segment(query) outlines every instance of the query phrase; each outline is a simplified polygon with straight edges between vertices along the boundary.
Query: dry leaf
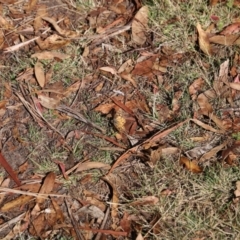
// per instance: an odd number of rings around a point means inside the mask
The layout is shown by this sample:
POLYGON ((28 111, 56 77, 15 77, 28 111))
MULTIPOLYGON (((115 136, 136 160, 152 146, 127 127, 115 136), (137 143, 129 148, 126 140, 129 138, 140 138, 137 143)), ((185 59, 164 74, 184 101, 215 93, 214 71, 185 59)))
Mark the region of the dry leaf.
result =
POLYGON ((96 169, 103 168, 107 170, 110 169, 110 165, 108 164, 103 163, 99 162, 85 162, 81 164, 80 164, 76 170, 76 172, 84 171, 87 170, 92 169, 96 169))
POLYGON ((233 23, 228 26, 221 32, 220 33, 220 34, 225 35, 230 35, 234 34, 239 33, 240 29, 240 22, 237 22, 233 23))
POLYGON ((235 197, 240 197, 240 181, 237 181, 236 184, 236 190, 234 192, 235 197))
POLYGON ((113 107, 117 106, 113 103, 106 103, 108 104, 104 104, 100 105, 93 110, 103 113, 101 114, 107 114, 113 109, 115 108, 113 107))
POLYGON ((111 227, 115 230, 118 226, 119 219, 118 218, 118 211, 119 195, 117 190, 117 186, 115 186, 116 176, 114 174, 110 173, 109 174, 101 178, 104 180, 111 186, 112 190, 112 198, 111 213, 112 221, 113 223, 111 227))
POLYGON ((222 133, 226 132, 224 130, 220 130, 216 129, 209 125, 204 123, 197 119, 189 119, 201 127, 209 131, 211 131, 217 133, 222 133))
POLYGON ((143 237, 141 232, 139 232, 137 236, 136 240, 144 240, 144 237, 143 237))
POLYGON ((121 220, 120 221, 120 225, 123 231, 128 232, 126 233, 130 233, 131 229, 131 219, 129 219, 129 214, 126 212, 124 212, 124 214, 121 220))
POLYGON ((101 67, 100 70, 107 72, 109 72, 114 75, 118 74, 117 73, 117 71, 114 67, 110 67, 106 66, 108 67, 101 67))
POLYGON ((45 84, 45 75, 42 63, 38 61, 35 65, 34 68, 36 78, 40 86, 43 88, 45 84))
POLYGON ((133 63, 132 59, 129 59, 121 65, 117 72, 120 74, 120 73, 124 72, 124 71, 129 73, 133 68, 133 63))
POLYGON ((212 55, 213 53, 212 47, 211 46, 209 40, 208 34, 204 31, 199 23, 197 23, 197 27, 196 25, 198 31, 199 37, 198 39, 200 48, 204 53, 208 55, 212 55))
POLYGON ((162 155, 162 150, 165 146, 164 145, 160 145, 157 149, 153 149, 149 150, 151 151, 149 158, 150 162, 150 164, 152 167, 156 165, 156 164, 160 159, 162 155))
POLYGON ((39 60, 43 60, 41 59, 47 60, 51 60, 55 58, 57 58, 63 60, 64 60, 70 57, 69 55, 62 53, 53 51, 49 52, 51 51, 42 51, 44 52, 39 52, 31 55, 31 58, 37 58, 39 60))
POLYGON ((17 207, 20 208, 33 199, 34 199, 34 197, 25 195, 22 195, 18 197, 11 201, 4 204, 1 209, 2 212, 5 212, 17 207))
POLYGON ((218 2, 220 0, 210 0, 210 6, 215 6, 218 2))
POLYGON ((142 6, 144 7, 140 8, 136 15, 134 17, 132 24, 132 37, 134 42, 140 45, 143 45, 146 41, 146 32, 148 24, 148 7, 146 6, 142 6))
POLYGON ((46 73, 45 76, 45 80, 46 82, 44 83, 48 84, 50 81, 54 72, 54 68, 53 64, 52 64, 49 69, 46 73))
POLYGON ((227 145, 228 141, 225 141, 225 142, 218 146, 212 149, 208 152, 203 155, 199 160, 199 162, 203 162, 210 159, 214 156, 220 151, 227 145))
MULTIPOLYGON (((44 180, 42 187, 40 189, 39 193, 42 194, 47 194, 51 193, 51 192, 53 189, 55 181, 56 176, 55 173, 51 172, 50 173, 49 172, 44 180)), ((45 200, 45 199, 41 197, 37 197, 36 200, 37 204, 43 203, 45 200)))
POLYGON ((42 94, 38 94, 38 99, 41 105, 44 107, 48 109, 55 109, 59 106, 60 102, 60 100, 61 99, 57 98, 56 99, 48 97, 42 94))
POLYGON ((199 90, 201 90, 204 84, 204 80, 201 78, 199 78, 195 80, 194 81, 189 87, 189 93, 191 96, 193 101, 194 100, 198 97, 197 96, 196 94, 197 94, 199 90))
POLYGON ((39 38, 35 39, 36 41, 36 42, 41 50, 54 50, 62 48, 70 43, 71 41, 66 38, 64 38, 56 34, 54 34, 50 36, 43 41, 39 38))
POLYGON ((198 96, 197 101, 201 110, 201 113, 206 116, 208 116, 211 120, 215 122, 218 127, 222 130, 225 131, 225 128, 221 120, 213 113, 213 109, 211 105, 208 100, 215 97, 215 92, 212 90, 208 90, 203 93, 202 93, 198 96))
POLYGON ((36 15, 34 21, 33 26, 36 33, 39 32, 40 29, 44 26, 43 23, 42 19, 40 18, 47 15, 47 10, 45 5, 39 5, 37 9, 36 15))
POLYGON ((201 167, 198 164, 196 160, 192 160, 192 161, 185 157, 181 157, 180 160, 180 164, 184 165, 188 170, 194 173, 201 173, 203 171, 201 167))
POLYGON ((128 81, 131 82, 134 87, 137 88, 137 84, 135 80, 132 76, 131 73, 128 73, 122 72, 120 75, 123 79, 128 81))
POLYGON ((29 0, 28 2, 28 6, 26 8, 26 12, 30 12, 31 11, 36 7, 38 0, 29 0))
POLYGON ((240 34, 236 34, 238 35, 225 35, 227 36, 221 35, 217 35, 213 36, 208 39, 210 43, 220 44, 226 46, 236 45, 240 44, 239 40, 240 38, 240 34))
POLYGON ((42 17, 42 19, 52 24, 56 31, 62 36, 68 38, 75 38, 80 36, 80 33, 78 31, 64 30, 60 28, 54 19, 47 17, 42 17))
POLYGON ((156 59, 156 57, 152 57, 148 59, 137 63, 134 68, 135 69, 131 72, 132 74, 133 75, 144 76, 153 77, 154 73, 153 72, 153 66, 156 59))
POLYGON ((16 236, 18 236, 24 233, 25 229, 26 231, 28 227, 30 222, 30 214, 31 213, 27 212, 23 220, 22 218, 22 221, 18 221, 11 231, 3 238, 0 239, 5 240, 11 240, 16 238, 16 236))
POLYGON ((97 92, 100 92, 102 89, 105 83, 104 81, 101 81, 95 88, 94 90, 97 92))

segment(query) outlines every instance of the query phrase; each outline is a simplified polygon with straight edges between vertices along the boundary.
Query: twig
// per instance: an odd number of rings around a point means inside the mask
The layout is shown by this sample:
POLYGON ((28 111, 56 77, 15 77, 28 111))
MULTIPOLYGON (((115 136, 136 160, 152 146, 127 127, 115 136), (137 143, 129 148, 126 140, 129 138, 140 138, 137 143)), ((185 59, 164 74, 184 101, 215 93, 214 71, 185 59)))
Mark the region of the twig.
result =
MULTIPOLYGON (((0 187, 0 192, 3 191, 1 192, 12 193, 24 195, 36 197, 47 199, 49 197, 60 197, 64 198, 69 197, 71 196, 56 194, 47 194, 35 193, 19 190, 8 188, 0 187)), ((1 193, 0 194, 1 196, 1 193)))
POLYGON ((70 218, 73 226, 76 233, 77 237, 78 240, 85 240, 85 238, 81 232, 80 231, 78 227, 78 224, 72 213, 72 212, 66 199, 65 198, 65 202, 68 212, 70 218))
MULTIPOLYGON (((103 229, 105 227, 106 223, 107 220, 110 212, 110 208, 108 207, 105 214, 104 218, 100 227, 100 229, 103 229)), ((100 239, 102 235, 102 233, 100 232, 98 232, 94 240, 100 240, 100 239)))

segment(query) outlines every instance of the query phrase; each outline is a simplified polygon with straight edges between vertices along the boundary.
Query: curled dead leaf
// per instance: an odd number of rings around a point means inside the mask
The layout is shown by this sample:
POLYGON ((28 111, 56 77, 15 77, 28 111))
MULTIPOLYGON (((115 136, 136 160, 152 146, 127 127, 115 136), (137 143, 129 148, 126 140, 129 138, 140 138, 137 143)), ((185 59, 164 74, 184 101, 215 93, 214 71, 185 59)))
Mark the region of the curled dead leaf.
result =
POLYGON ((65 30, 59 27, 57 23, 54 19, 47 17, 42 17, 42 19, 50 23, 61 36, 69 38, 74 38, 79 37, 80 33, 77 31, 65 30))
MULTIPOLYGON (((42 40, 39 38, 35 39, 36 41, 36 42, 41 50, 54 50, 59 49, 67 45, 71 42, 70 40, 62 37, 56 34, 54 34, 43 40, 42 40)), ((7 49, 6 49, 6 51, 11 51, 7 49)))
POLYGON ((189 87, 189 92, 193 100, 195 100, 197 98, 196 94, 197 94, 199 90, 201 90, 204 84, 204 80, 201 78, 199 78, 195 80, 194 81, 189 87))
POLYGON ((201 173, 203 171, 201 167, 198 164, 196 160, 192 160, 192 161, 190 160, 186 157, 181 157, 180 160, 180 164, 185 166, 188 170, 194 173, 201 173))

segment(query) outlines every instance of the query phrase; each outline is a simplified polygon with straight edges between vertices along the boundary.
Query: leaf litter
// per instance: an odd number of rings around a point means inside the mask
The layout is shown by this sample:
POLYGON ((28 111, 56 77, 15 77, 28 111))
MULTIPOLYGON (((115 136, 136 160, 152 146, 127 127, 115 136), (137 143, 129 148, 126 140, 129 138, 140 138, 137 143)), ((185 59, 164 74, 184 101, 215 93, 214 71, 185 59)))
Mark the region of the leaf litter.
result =
MULTIPOLYGON (((15 239, 21 234, 50 239, 64 236, 76 239, 100 239, 105 236, 109 239, 117 239, 123 236, 131 240, 131 233, 135 234, 137 239, 148 239, 150 234, 162 234, 159 214, 152 215, 141 209, 145 207, 157 206, 163 196, 169 197, 176 192, 169 186, 161 190, 160 195, 145 193, 135 196, 133 191, 140 188, 139 184, 142 173, 150 175, 164 159, 171 157, 175 158, 180 173, 205 174, 206 168, 218 160, 231 167, 237 164, 239 141, 233 137, 239 130, 239 108, 235 105, 239 97, 239 76, 238 67, 240 60, 238 53, 219 58, 221 63, 215 73, 212 83, 203 75, 192 78, 188 86, 182 87, 180 83, 168 81, 171 71, 188 61, 188 56, 197 53, 180 52, 170 46, 156 47, 155 37, 150 27, 150 7, 138 1, 102 1, 102 6, 95 6, 87 10, 76 1, 60 2, 24 1, 24 5, 16 1, 1 1, 0 33, 1 65, 12 68, 14 78, 4 84, 1 108, 2 125, 0 133, 2 137, 0 162, 7 174, 1 181, 1 210, 7 217, 1 218, 0 235, 1 239, 15 239), (171 135, 180 129, 198 128, 199 134, 191 139, 202 139, 200 145, 188 149, 171 140, 171 135), (185 109, 183 99, 187 93, 191 101, 190 114, 187 118, 182 115, 185 109), (35 171, 36 167, 45 168, 42 172, 35 171), (133 207, 138 211, 137 215, 130 211, 133 207), (27 160, 21 171, 16 170, 27 160), (167 101, 157 101, 159 95, 167 101), (22 157, 15 161, 17 152, 22 157), (149 228, 144 227, 144 221, 148 223, 149 228), (20 67, 20 61, 27 62, 20 67), (116 152, 116 147, 124 153, 116 152), (211 137, 205 137, 206 131, 211 137)), ((201 65, 207 69, 206 58, 222 56, 227 47, 236 47, 240 44, 239 29, 239 19, 219 30, 217 24, 207 27, 196 21, 196 40, 194 44, 199 50, 201 65)), ((237 181, 233 201, 235 205, 239 197, 239 181, 237 181)), ((217 6, 219 1, 210 1, 210 6, 217 6)), ((212 15, 211 19, 217 22, 221 19, 212 15)), ((238 6, 237 1, 233 1, 233 6, 238 6)))

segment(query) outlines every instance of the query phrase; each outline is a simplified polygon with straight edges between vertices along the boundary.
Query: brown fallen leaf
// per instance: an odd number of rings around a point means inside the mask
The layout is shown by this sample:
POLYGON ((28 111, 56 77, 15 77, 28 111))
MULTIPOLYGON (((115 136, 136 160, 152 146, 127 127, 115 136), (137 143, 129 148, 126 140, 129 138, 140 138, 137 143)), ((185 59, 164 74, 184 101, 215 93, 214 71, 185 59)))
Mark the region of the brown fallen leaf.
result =
POLYGON ((50 81, 53 75, 54 71, 54 65, 52 64, 48 70, 45 75, 45 84, 48 84, 50 81))
POLYGON ((112 190, 112 199, 111 212, 112 222, 113 222, 111 227, 115 230, 116 228, 117 230, 119 220, 118 217, 118 208, 119 198, 118 194, 117 187, 114 180, 116 179, 115 175, 114 175, 111 173, 101 178, 104 180, 111 186, 112 190))
POLYGON ((36 7, 38 0, 29 0, 28 3, 27 7, 25 9, 26 12, 30 12, 31 11, 36 7))
POLYGON ((106 205, 103 201, 99 200, 102 198, 99 195, 93 192, 87 190, 83 190, 84 195, 86 199, 86 201, 88 204, 96 206, 104 212, 106 209, 106 205))
POLYGON ((188 170, 194 173, 201 173, 203 171, 201 167, 198 164, 196 160, 192 160, 192 161, 190 160, 186 157, 181 157, 180 160, 180 164, 185 166, 188 170))
POLYGON ((135 80, 131 74, 132 73, 128 73, 122 72, 120 75, 123 79, 128 81, 131 82, 134 87, 137 88, 137 84, 135 80))
POLYGON ((240 22, 237 22, 233 23, 226 27, 224 30, 220 32, 220 34, 225 35, 230 35, 234 34, 239 33, 240 29, 240 22))
POLYGON ((227 46, 236 45, 240 44, 240 42, 239 44, 240 34, 235 34, 237 35, 233 34, 235 35, 225 35, 227 36, 221 35, 217 35, 213 36, 208 39, 210 43, 213 43, 222 45, 227 46))
POLYGON ((8 211, 17 207, 20 208, 33 199, 35 198, 32 196, 31 196, 22 195, 18 197, 9 202, 5 203, 1 208, 1 211, 4 212, 8 211))
POLYGON ((234 192, 235 197, 240 197, 240 181, 237 181, 236 184, 236 190, 234 192))
POLYGON ((43 51, 41 52, 35 53, 31 55, 31 58, 37 58, 39 60, 51 60, 55 58, 57 58, 63 60, 64 60, 70 57, 69 55, 62 53, 54 51, 43 51))
POLYGON ((133 206, 137 206, 150 205, 155 205, 159 202, 159 198, 154 196, 147 196, 145 197, 144 197, 129 204, 129 205, 133 206))
POLYGON ((216 124, 221 130, 225 131, 226 129, 221 120, 213 113, 213 109, 211 104, 209 103, 209 99, 214 99, 215 95, 215 93, 212 89, 205 91, 205 92, 198 95, 197 100, 199 106, 202 114, 209 117, 212 121, 216 123, 216 124))
POLYGON ((153 72, 153 66, 156 59, 155 55, 154 57, 151 57, 146 60, 144 60, 140 62, 137 63, 134 68, 132 72, 130 73, 133 75, 144 76, 153 77, 154 73, 153 72))
POLYGON ((203 30, 200 24, 201 23, 197 23, 197 29, 199 37, 198 38, 200 48, 205 54, 209 55, 209 56, 213 54, 213 50, 211 45, 210 44, 208 33, 203 30))
POLYGON ((220 0, 210 0, 210 6, 215 6, 218 2, 220 0))
POLYGON ((25 215, 25 217, 21 220, 23 221, 18 221, 16 224, 7 235, 3 238, 2 239, 6 240, 10 240, 16 238, 19 234, 23 234, 28 227, 30 223, 30 214, 28 211, 25 215))
POLYGON ((148 7, 146 6, 142 6, 144 7, 140 8, 134 17, 132 23, 132 38, 134 42, 140 45, 142 45, 146 42, 147 36, 146 38, 146 33, 148 25, 148 7))
POLYGON ((199 162, 203 162, 210 159, 214 156, 226 146, 228 142, 228 140, 218 146, 216 147, 215 147, 208 152, 203 155, 199 160, 199 162))
POLYGON ((198 125, 199 126, 205 129, 206 130, 211 131, 217 133, 223 133, 226 131, 222 130, 216 129, 209 125, 200 121, 201 120, 195 119, 189 119, 198 125))
POLYGON ((113 67, 105 66, 107 67, 102 67, 99 69, 106 72, 110 72, 112 75, 116 75, 117 74, 117 70, 113 67))
POLYGON ((43 23, 41 16, 42 17, 47 15, 47 10, 46 5, 39 5, 37 9, 36 15, 34 21, 33 26, 36 33, 38 33, 40 29, 44 26, 43 23))
POLYGON ((201 90, 205 82, 202 78, 199 78, 195 80, 194 81, 189 87, 189 93, 191 96, 192 100, 195 100, 197 98, 197 94, 199 90, 201 90))
MULTIPOLYGON (((47 194, 51 193, 51 192, 53 189, 55 181, 56 176, 55 173, 51 172, 50 173, 49 172, 44 180, 42 187, 40 189, 39 193, 42 194, 47 194)), ((44 202, 45 200, 45 199, 41 197, 37 197, 36 200, 37 203, 39 204, 44 202)))
POLYGON ((56 201, 52 198, 51 197, 51 201, 54 209, 56 213, 56 218, 58 221, 59 219, 62 224, 64 221, 64 215, 61 208, 57 202, 58 201, 56 201))
POLYGON ((130 233, 131 229, 131 219, 129 219, 129 214, 126 212, 124 212, 124 214, 121 220, 120 221, 120 225, 123 230, 124 231, 128 233, 130 233))
POLYGON ((78 31, 64 30, 60 28, 54 19, 47 17, 42 17, 42 19, 48 22, 53 25, 53 26, 55 29, 61 36, 69 38, 75 38, 80 36, 80 33, 78 31))
POLYGON ((103 163, 99 162, 85 162, 81 164, 80 164, 76 170, 76 172, 85 171, 91 169, 96 169, 103 168, 107 170, 110 169, 111 166, 108 164, 103 163))
MULTIPOLYGON (((62 48, 67 45, 70 44, 71 41, 68 39, 62 37, 56 34, 54 34, 43 40, 42 40, 38 37, 35 38, 30 41, 35 40, 41 50, 54 50, 62 48)), ((8 49, 6 49, 6 51, 11 51, 8 49)), ((11 50, 13 51, 12 48, 11 50)))
POLYGON ((37 81, 42 88, 44 87, 45 83, 45 75, 43 67, 43 64, 40 62, 38 60, 34 67, 35 74, 37 81))

